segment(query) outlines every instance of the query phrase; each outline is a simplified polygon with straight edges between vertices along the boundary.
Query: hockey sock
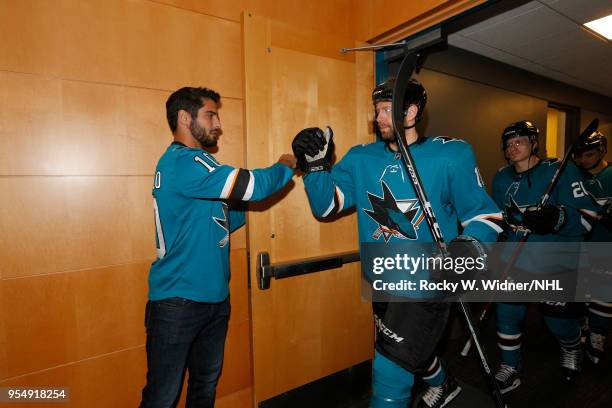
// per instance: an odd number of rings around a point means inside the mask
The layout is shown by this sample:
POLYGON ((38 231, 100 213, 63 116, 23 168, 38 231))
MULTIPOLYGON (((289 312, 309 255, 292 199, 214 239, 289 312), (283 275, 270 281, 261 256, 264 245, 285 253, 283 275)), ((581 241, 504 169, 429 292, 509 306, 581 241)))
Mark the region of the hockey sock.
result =
POLYGON ((518 304, 496 303, 497 333, 498 343, 501 353, 501 359, 502 363, 519 369, 521 363, 521 340, 522 334, 521 329, 521 325, 524 319, 527 307, 523 304, 518 304))
POLYGON ((545 316, 545 320, 551 332, 553 333, 560 343, 562 347, 569 348, 574 348, 580 345, 581 328, 578 319, 572 318, 562 318, 545 316))
POLYGON ((434 387, 439 386, 443 383, 446 377, 446 373, 439 360, 437 356, 434 356, 432 362, 425 373, 424 373, 422 377, 425 382, 429 385, 434 387))
POLYGON ((592 332, 606 336, 612 326, 612 303, 599 301, 591 301, 588 308, 589 322, 589 326, 592 332))

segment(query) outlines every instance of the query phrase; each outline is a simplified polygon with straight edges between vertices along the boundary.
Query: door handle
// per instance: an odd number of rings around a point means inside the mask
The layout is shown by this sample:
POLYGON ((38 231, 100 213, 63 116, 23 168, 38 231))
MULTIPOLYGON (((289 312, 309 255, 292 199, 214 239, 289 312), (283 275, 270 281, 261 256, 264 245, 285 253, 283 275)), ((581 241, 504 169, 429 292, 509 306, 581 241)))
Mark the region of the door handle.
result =
POLYGON ((332 269, 338 268, 345 264, 361 261, 359 251, 351 251, 334 254, 310 258, 305 258, 293 261, 271 264, 270 257, 268 252, 259 252, 257 256, 257 269, 258 287, 262 290, 269 289, 271 278, 280 279, 332 269))

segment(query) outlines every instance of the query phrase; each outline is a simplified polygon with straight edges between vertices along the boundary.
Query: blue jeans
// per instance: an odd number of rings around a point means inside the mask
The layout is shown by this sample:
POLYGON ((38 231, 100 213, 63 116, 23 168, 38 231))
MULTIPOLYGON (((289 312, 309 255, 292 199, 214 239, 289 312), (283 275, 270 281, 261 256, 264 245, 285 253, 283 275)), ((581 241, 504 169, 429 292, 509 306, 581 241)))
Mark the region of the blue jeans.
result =
POLYGON ((186 408, 205 408, 214 407, 216 386, 220 375, 223 361, 224 347, 230 312, 229 296, 225 301, 218 303, 202 303, 180 298, 171 298, 158 301, 149 301, 146 306, 145 323, 147 334, 146 346, 147 356, 147 383, 142 392, 141 408, 162 408, 175 407, 179 399, 185 371, 189 372, 186 408))

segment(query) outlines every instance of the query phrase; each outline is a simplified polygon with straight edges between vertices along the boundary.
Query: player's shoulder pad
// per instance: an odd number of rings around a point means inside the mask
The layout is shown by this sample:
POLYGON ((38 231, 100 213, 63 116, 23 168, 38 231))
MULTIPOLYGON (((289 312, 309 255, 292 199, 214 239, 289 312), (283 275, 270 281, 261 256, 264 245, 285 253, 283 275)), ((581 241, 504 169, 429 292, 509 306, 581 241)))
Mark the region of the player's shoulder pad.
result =
POLYGON ((204 152, 200 149, 199 149, 188 147, 182 144, 173 144, 175 143, 171 144, 168 150, 169 153, 176 157, 191 156, 195 155, 199 152, 204 152))
POLYGON ((375 143, 362 144, 356 145, 352 147, 347 151, 343 157, 343 159, 347 158, 352 159, 350 158, 355 158, 364 155, 370 155, 377 150, 381 149, 381 142, 373 142, 375 143))
POLYGON ((497 170, 497 173, 501 173, 509 171, 509 170, 511 167, 511 165, 509 164, 506 165, 501 167, 497 170))
POLYGON ((597 178, 600 179, 612 180, 612 165, 609 165, 605 168, 599 173, 597 178))
POLYGON ((435 151, 444 152, 448 152, 452 154, 470 151, 472 151, 471 145, 463 139, 453 138, 445 136, 437 136, 433 137, 429 137, 429 144, 437 150, 435 151))
POLYGON ((380 146, 378 145, 385 144, 381 142, 373 142, 371 143, 365 143, 356 145, 350 148, 347 154, 350 152, 359 152, 370 151, 380 146))
POLYGON ((426 142, 434 152, 432 153, 437 157, 443 158, 451 162, 461 162, 468 159, 475 160, 473 150, 470 144, 464 140, 445 136, 436 136, 434 137, 429 137, 426 142))
POLYGON ((433 137, 428 137, 430 138, 432 143, 439 143, 443 145, 449 144, 452 145, 456 142, 467 144, 465 140, 457 138, 453 138, 448 136, 431 136, 433 137))
POLYGON ((561 162, 559 159, 555 158, 544 158, 546 159, 542 159, 542 164, 545 164, 551 166, 557 165, 561 163, 561 162))

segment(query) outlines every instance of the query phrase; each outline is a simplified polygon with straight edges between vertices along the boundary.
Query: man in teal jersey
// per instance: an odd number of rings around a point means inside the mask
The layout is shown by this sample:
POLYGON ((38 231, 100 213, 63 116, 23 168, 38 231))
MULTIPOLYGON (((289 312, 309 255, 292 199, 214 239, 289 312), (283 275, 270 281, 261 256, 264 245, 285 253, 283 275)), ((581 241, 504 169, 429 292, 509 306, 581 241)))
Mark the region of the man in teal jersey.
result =
MULTIPOLYGON (((529 121, 520 121, 507 126, 502 135, 501 146, 509 165, 498 170, 493 181, 493 198, 504 211, 509 227, 507 231, 509 242, 519 242, 527 228, 530 232, 528 240, 515 265, 519 270, 551 274, 564 269, 579 257, 573 253, 561 253, 574 242, 579 243, 590 229, 595 216, 594 207, 582 191, 580 184, 581 177, 577 168, 571 164, 566 167, 547 204, 541 207, 537 206, 560 163, 557 159, 542 159, 537 155, 539 129, 529 121), (552 244, 547 246, 551 252, 561 247, 557 256, 545 255, 528 249, 531 242, 552 244)), ((496 309, 498 345, 501 351, 501 364, 495 375, 502 393, 508 392, 520 386, 522 325, 526 311, 526 303, 497 303, 496 309)), ((576 376, 581 368, 580 326, 578 320, 581 310, 577 303, 544 301, 540 303, 547 325, 560 344, 562 375, 569 380, 576 376)))
POLYGON ((149 275, 149 298, 145 313, 147 364, 147 382, 142 392, 141 408, 174 407, 178 401, 185 371, 189 372, 186 407, 214 407, 215 392, 223 361, 224 345, 230 312, 229 295, 229 234, 245 223, 245 213, 238 208, 242 202, 261 200, 280 190, 292 178, 295 159, 292 155, 284 154, 275 165, 263 169, 247 170, 220 164, 211 152, 216 146, 222 131, 218 111, 221 106, 220 94, 210 89, 186 87, 175 91, 166 102, 167 119, 174 139, 157 164, 154 180, 153 194, 157 247, 157 258, 152 264, 149 275))
MULTIPOLYGON (((577 147, 573 156, 575 162, 583 170, 584 176, 582 183, 583 188, 596 203, 599 209, 599 217, 592 230, 585 238, 590 242, 612 242, 612 168, 605 159, 607 151, 607 140, 603 134, 596 131, 577 147)), ((587 355, 592 362, 596 364, 600 362, 604 354, 606 336, 612 324, 612 295, 606 301, 600 300, 594 300, 588 303, 588 312, 589 332, 586 343, 586 349, 587 355)), ((594 267, 608 271, 609 265, 604 258, 602 262, 598 262, 594 267)))
MULTIPOLYGON (((294 138, 293 147, 299 167, 304 173, 304 183, 312 211, 317 217, 326 218, 350 208, 356 208, 361 251, 366 246, 375 245, 382 249, 393 244, 404 244, 407 251, 428 242, 434 248, 432 235, 423 219, 423 212, 400 156, 391 120, 394 79, 390 79, 375 87, 372 96, 381 141, 352 147, 339 162, 332 166, 331 160, 333 143, 330 133, 317 128, 304 129, 294 138)), ((415 128, 423 113, 427 98, 424 86, 412 79, 406 91, 405 120, 405 136, 444 237, 448 240, 451 257, 464 251, 464 256, 475 258, 484 255, 480 242, 496 242, 502 220, 501 213, 484 189, 471 146, 463 140, 441 136, 433 137, 420 136, 415 128)), ((419 403, 420 407, 440 408, 449 403, 462 389, 452 375, 447 375, 436 353, 436 347, 445 329, 451 304, 443 302, 416 302, 402 299, 396 302, 373 302, 373 309, 376 326, 376 341, 373 368, 371 408, 409 407, 415 376, 421 377, 429 386, 419 403)))

